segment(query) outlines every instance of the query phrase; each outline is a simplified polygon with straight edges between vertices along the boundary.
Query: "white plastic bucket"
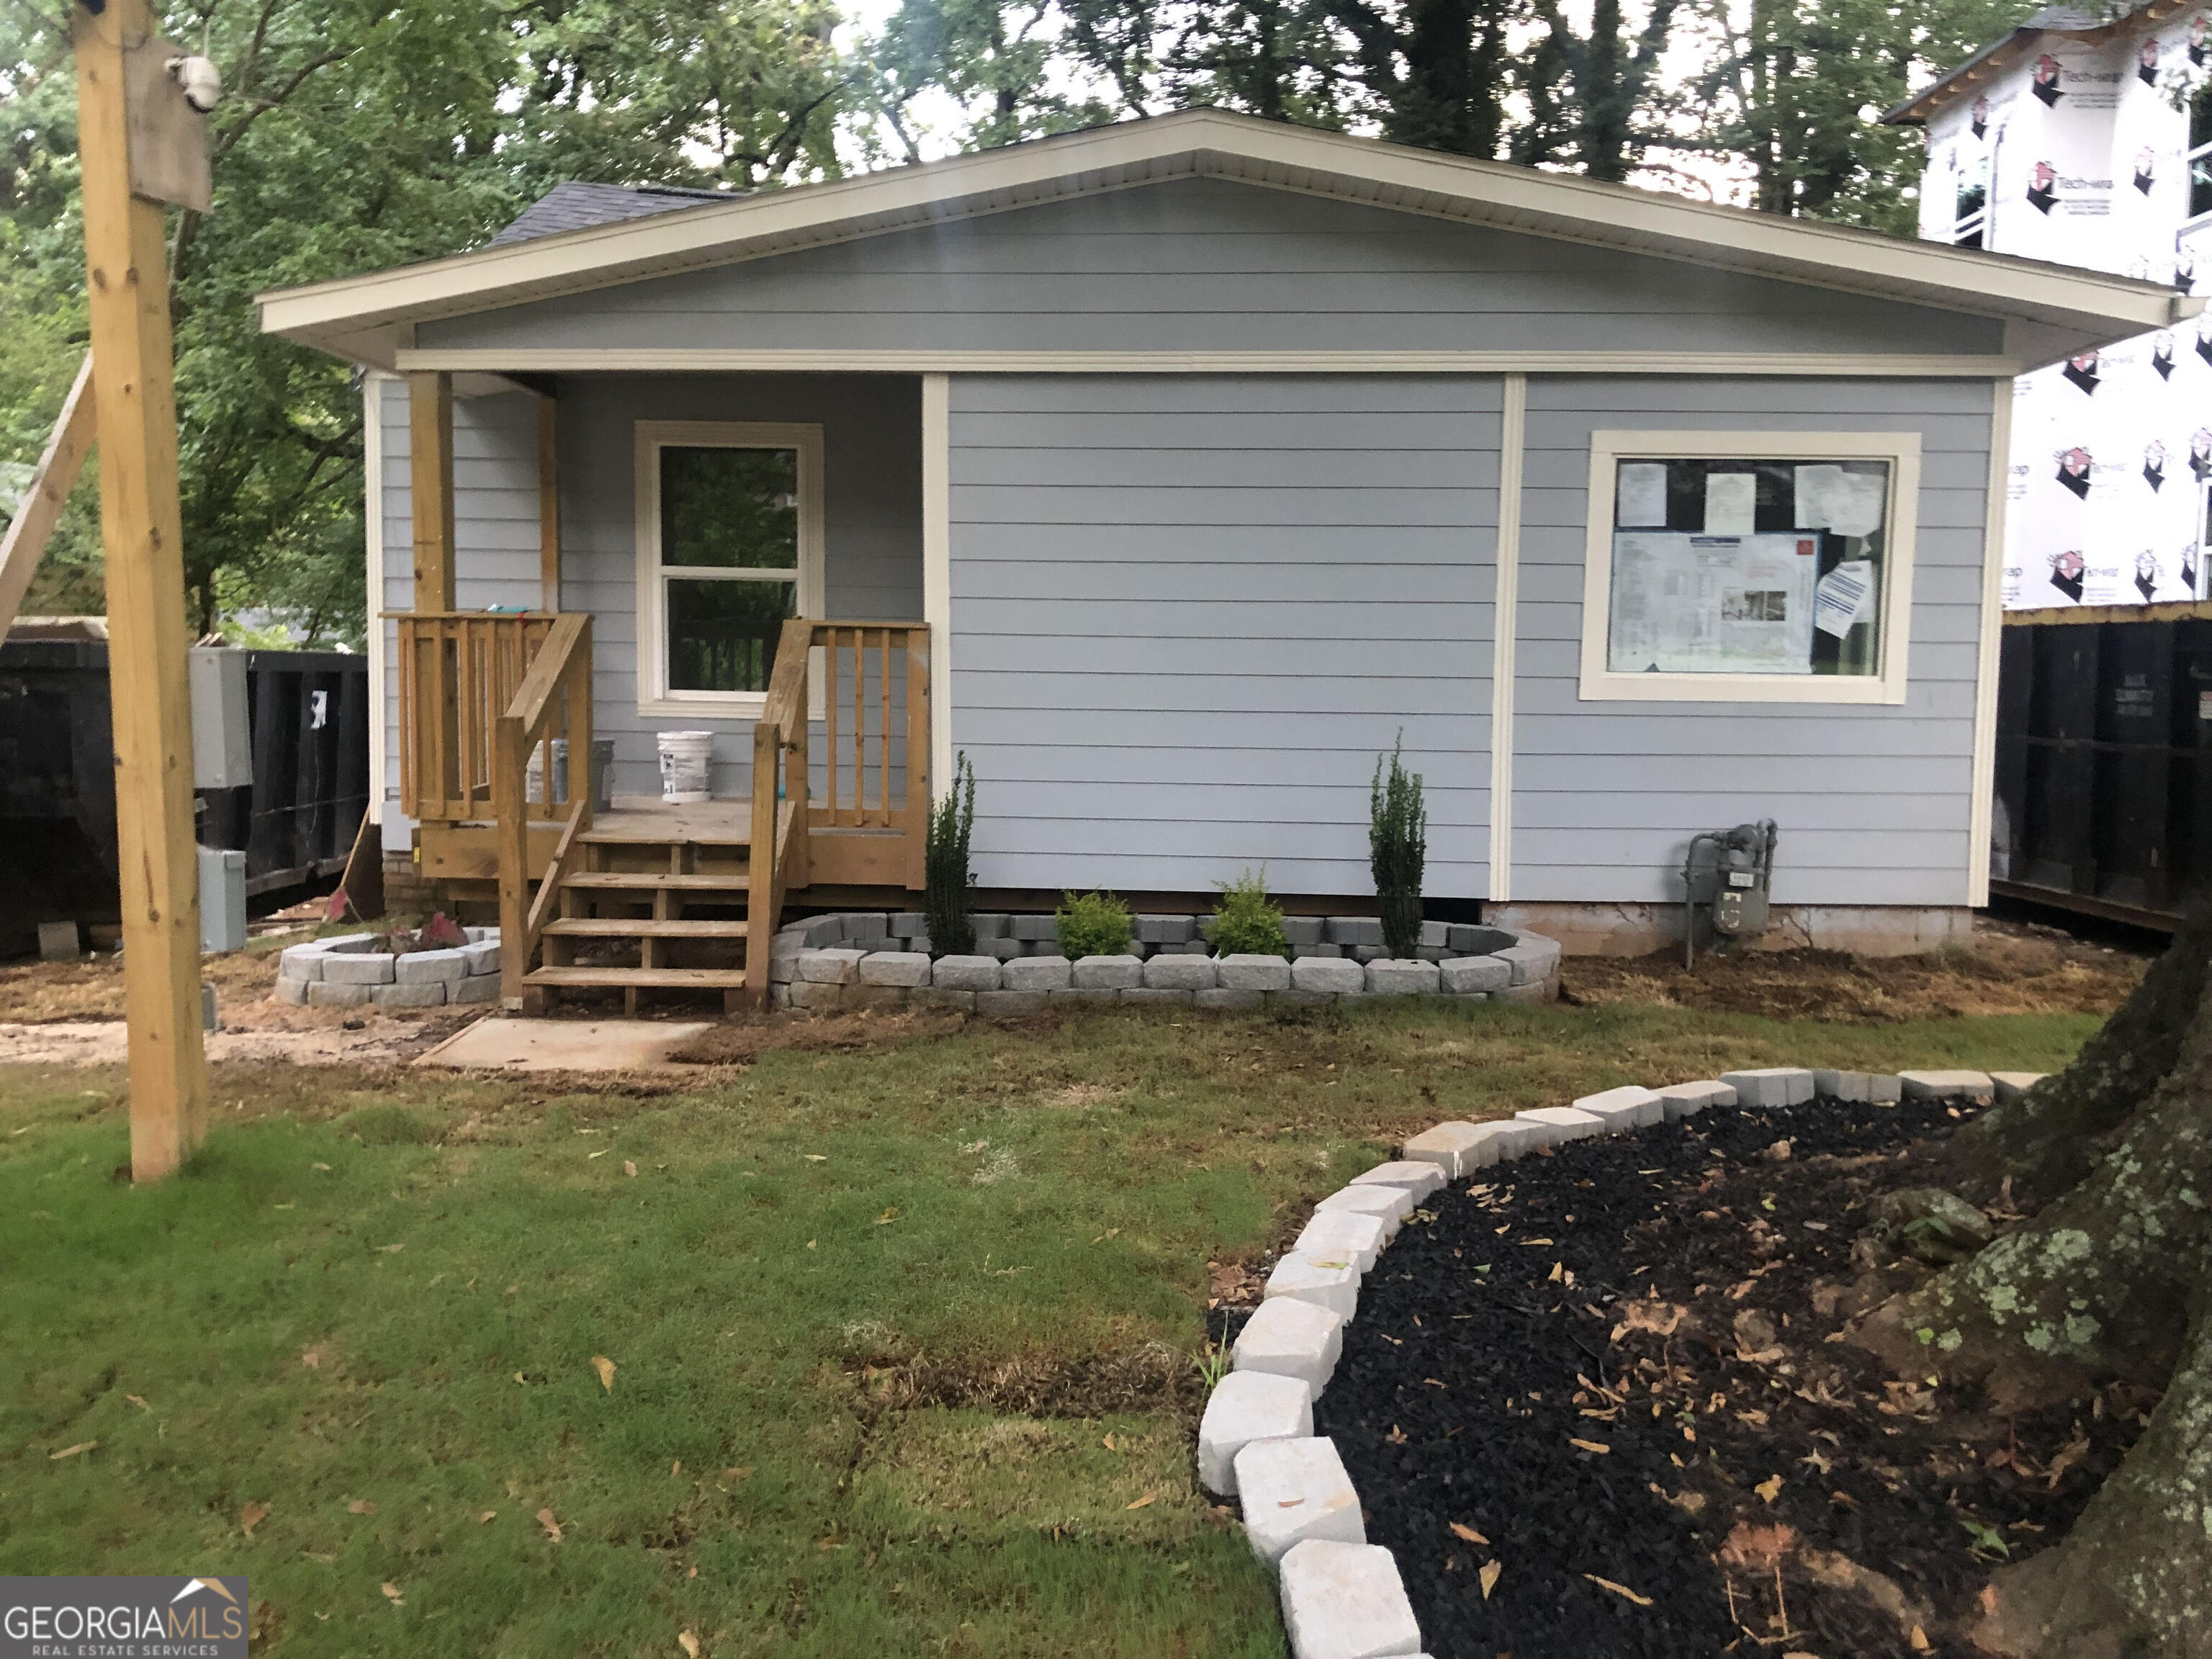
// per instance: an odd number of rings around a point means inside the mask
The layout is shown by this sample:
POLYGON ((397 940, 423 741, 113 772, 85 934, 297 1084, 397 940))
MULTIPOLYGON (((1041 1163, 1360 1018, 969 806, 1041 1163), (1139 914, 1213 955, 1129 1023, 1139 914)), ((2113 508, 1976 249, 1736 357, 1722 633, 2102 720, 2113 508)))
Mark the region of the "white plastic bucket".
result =
POLYGON ((708 775, 714 734, 707 731, 668 731, 657 733, 659 767, 663 786, 662 799, 672 804, 703 803, 710 799, 708 775))

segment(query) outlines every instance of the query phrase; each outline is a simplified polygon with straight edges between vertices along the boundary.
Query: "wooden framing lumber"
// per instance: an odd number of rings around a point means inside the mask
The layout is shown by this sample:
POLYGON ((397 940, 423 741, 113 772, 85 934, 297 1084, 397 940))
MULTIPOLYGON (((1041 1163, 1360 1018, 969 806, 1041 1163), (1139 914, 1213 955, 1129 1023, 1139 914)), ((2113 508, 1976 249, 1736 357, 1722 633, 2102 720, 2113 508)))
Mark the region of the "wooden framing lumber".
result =
POLYGON ((88 353, 82 362, 12 522, 0 542, 0 638, 3 638, 14 621, 82 465, 94 441, 96 424, 92 358, 88 353))
POLYGON ((106 566, 121 916, 125 944, 132 1174, 142 1182, 172 1174, 205 1135, 209 1089, 202 1041, 198 879, 173 369, 163 207, 131 194, 125 49, 155 32, 147 0, 111 0, 98 14, 75 8, 83 224, 88 262, 92 362, 102 466, 100 495, 106 566))

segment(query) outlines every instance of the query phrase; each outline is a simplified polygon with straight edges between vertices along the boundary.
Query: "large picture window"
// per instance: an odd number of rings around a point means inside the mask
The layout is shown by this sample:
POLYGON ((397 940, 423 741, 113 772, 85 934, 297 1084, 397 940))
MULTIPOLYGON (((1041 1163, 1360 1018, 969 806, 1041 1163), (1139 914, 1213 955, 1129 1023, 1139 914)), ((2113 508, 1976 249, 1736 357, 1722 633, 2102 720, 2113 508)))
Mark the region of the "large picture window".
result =
POLYGON ((640 703, 644 712, 757 713, 764 701, 783 624, 793 617, 821 614, 821 428, 812 426, 694 422, 642 422, 637 428, 640 703))
POLYGON ((1594 434, 1581 686, 1584 698, 1893 702, 1903 701, 1918 455, 1917 434, 1603 433, 1594 434))

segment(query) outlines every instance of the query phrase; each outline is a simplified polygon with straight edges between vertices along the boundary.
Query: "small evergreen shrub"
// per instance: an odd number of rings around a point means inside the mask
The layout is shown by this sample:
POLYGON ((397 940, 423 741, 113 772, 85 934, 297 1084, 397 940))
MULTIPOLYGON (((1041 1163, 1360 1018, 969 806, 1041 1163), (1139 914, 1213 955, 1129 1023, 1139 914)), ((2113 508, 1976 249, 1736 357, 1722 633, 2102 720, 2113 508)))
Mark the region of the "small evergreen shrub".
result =
POLYGON ((1370 792, 1370 865, 1386 949, 1392 958, 1413 958, 1419 947, 1423 915, 1421 891, 1425 869, 1426 816, 1421 775, 1406 772, 1400 757, 1402 732, 1389 756, 1379 756, 1370 792))
POLYGON ((1072 961, 1087 956, 1127 954, 1131 942, 1131 917, 1124 902, 1111 893, 1096 891, 1082 896, 1066 891, 1056 915, 1057 935, 1061 954, 1072 961))
POLYGON ((969 900, 972 879, 969 852, 974 813, 975 778, 964 750, 958 757, 951 788, 930 810, 926 830, 924 908, 932 948, 938 955, 968 955, 975 951, 975 940, 969 900))
POLYGON ((1236 882, 1221 884, 1222 893, 1214 918, 1212 942, 1217 955, 1255 954, 1288 956, 1282 910, 1272 902, 1265 887, 1264 868, 1256 875, 1248 869, 1236 882))

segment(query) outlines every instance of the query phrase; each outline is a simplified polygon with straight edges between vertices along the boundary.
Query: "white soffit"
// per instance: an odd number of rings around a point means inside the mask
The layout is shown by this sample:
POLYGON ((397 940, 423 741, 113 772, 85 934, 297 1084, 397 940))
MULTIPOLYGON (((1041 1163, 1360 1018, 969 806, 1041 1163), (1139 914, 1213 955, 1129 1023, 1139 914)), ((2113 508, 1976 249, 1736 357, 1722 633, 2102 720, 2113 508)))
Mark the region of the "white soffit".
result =
POLYGON ((2173 324, 2202 307, 2162 286, 2057 265, 1718 205, 1565 174, 1449 155, 1202 109, 719 203, 259 295, 264 330, 353 359, 391 368, 417 322, 471 313, 1179 177, 1216 177, 2021 323, 2021 341, 2051 339, 2058 354, 2173 324))

